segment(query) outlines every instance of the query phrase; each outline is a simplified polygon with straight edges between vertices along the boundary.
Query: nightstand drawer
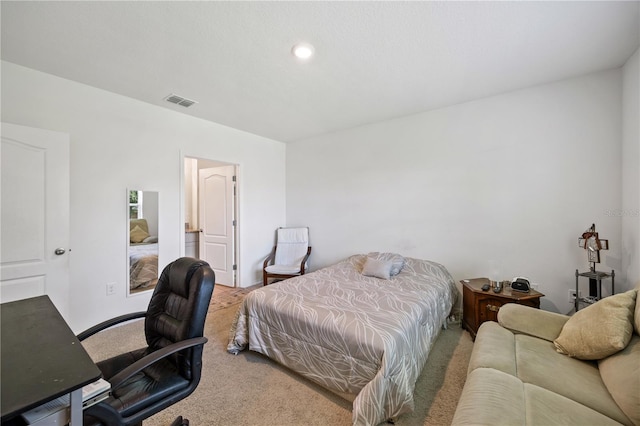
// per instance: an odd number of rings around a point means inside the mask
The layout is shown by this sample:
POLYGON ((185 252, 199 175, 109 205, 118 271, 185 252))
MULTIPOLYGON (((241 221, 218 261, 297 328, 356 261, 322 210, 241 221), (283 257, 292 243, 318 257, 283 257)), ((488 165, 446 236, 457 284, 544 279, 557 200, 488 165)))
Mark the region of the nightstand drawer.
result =
POLYGON ((505 302, 500 300, 496 298, 485 298, 477 301, 477 306, 479 318, 480 319, 479 324, 480 324, 486 321, 497 321, 497 317, 499 309, 505 302))

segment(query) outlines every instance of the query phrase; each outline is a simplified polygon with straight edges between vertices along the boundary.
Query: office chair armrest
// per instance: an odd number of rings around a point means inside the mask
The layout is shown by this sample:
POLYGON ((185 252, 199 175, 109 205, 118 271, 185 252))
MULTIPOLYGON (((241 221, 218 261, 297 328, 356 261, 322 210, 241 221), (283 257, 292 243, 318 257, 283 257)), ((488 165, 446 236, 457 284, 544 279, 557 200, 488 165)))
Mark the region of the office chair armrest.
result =
POLYGON ((97 420, 101 426, 122 426, 123 422, 119 421, 120 417, 117 410, 109 404, 103 403, 99 403, 90 406, 82 411, 85 417, 83 422, 85 425, 87 421, 91 424, 95 424, 95 420, 97 420))
POLYGON ((146 311, 142 311, 123 315, 107 320, 92 327, 88 329, 77 335, 77 338, 82 341, 91 336, 97 333, 113 326, 117 324, 139 318, 142 318, 146 316, 146 311))
POLYGON ((270 261, 271 261, 275 258, 276 246, 274 246, 271 252, 268 257, 264 260, 263 267, 263 269, 267 267, 268 266, 270 261))
POLYGON ((300 272, 301 270, 301 275, 304 275, 305 273, 305 267, 309 257, 310 257, 312 247, 310 246, 309 246, 306 254, 301 263, 301 267, 300 272))
POLYGON ((112 391, 123 385, 125 381, 134 375, 158 361, 172 354, 194 346, 204 345, 209 340, 205 337, 198 337, 174 343, 151 353, 136 361, 109 379, 112 391))

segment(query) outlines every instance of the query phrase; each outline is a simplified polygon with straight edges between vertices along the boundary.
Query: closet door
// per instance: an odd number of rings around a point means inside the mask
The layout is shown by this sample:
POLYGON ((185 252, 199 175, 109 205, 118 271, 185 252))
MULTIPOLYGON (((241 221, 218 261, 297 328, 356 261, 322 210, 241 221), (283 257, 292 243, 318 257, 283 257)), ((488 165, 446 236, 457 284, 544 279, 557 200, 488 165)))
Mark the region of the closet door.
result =
POLYGON ((200 169, 199 174, 199 223, 202 231, 199 237, 199 252, 200 258, 208 262, 214 271, 217 284, 233 287, 234 283, 234 208, 235 184, 234 180, 235 166, 225 166, 216 168, 200 169))
POLYGON ((1 133, 1 185, 0 192, 1 214, 0 301, 5 302, 47 294, 64 317, 68 314, 69 281, 69 136, 63 133, 3 123, 1 133))

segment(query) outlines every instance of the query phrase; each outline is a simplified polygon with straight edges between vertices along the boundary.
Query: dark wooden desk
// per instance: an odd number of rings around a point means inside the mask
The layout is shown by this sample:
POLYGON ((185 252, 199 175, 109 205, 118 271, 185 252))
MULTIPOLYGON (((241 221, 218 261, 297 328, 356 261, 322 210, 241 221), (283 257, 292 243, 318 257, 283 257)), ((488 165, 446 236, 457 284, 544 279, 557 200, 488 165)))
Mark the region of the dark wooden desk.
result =
POLYGON ((67 394, 71 394, 71 424, 82 425, 82 387, 100 378, 101 373, 47 295, 0 304, 1 349, 1 394, 0 399, 1 421, 5 422, 30 409, 67 394))

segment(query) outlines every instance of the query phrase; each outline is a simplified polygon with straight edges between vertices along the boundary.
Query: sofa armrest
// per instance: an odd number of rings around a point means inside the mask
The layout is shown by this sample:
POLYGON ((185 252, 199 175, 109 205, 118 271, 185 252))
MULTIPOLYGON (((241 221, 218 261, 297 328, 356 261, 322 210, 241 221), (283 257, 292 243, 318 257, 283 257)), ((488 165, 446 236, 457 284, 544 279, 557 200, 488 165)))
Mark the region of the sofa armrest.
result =
POLYGON ((509 303, 502 306, 498 312, 498 321, 500 325, 516 333, 525 334, 551 341, 558 337, 564 325, 569 318, 568 316, 514 303, 509 303))

